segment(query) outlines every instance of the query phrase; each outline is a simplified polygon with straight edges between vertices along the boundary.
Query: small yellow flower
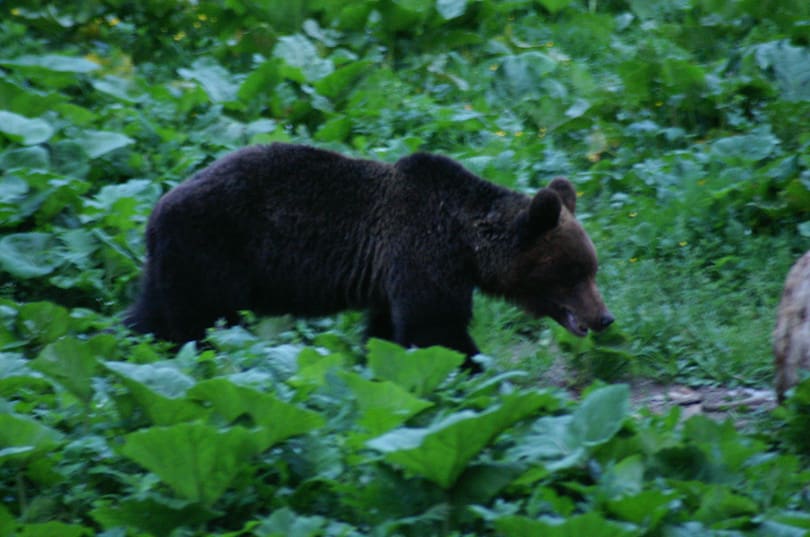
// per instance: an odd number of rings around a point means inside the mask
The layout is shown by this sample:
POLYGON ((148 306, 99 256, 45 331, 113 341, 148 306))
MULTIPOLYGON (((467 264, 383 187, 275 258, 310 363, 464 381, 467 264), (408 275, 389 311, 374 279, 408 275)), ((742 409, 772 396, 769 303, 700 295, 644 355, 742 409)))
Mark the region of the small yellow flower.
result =
POLYGON ((99 65, 102 65, 103 61, 101 57, 94 53, 90 53, 86 55, 85 54, 84 59, 85 59, 99 65))
POLYGON ((635 263, 639 260, 638 259, 637 257, 633 257, 629 259, 629 262, 631 263, 635 263))
POLYGON ((545 45, 547 48, 551 48, 554 47, 554 42, 550 41, 545 44, 545 45))
POLYGON ((496 135, 500 137, 504 137, 506 135, 505 131, 501 130, 499 130, 495 132, 496 135))
POLYGON ((637 217, 638 213, 636 212, 630 212, 628 215, 629 218, 633 218, 637 217))
POLYGON ((22 12, 21 12, 20 8, 12 8, 11 10, 11 14, 15 16, 20 16, 22 12))
POLYGON ((685 247, 688 243, 687 241, 681 241, 677 244, 681 247, 685 247))
POLYGON ((208 20, 208 16, 206 14, 202 13, 201 13, 197 15, 197 19, 200 21, 204 22, 208 20))
POLYGON ((186 38, 186 34, 184 31, 180 31, 173 36, 173 39, 176 41, 180 41, 186 38))
POLYGON ((107 19, 107 24, 112 27, 117 26, 121 21, 117 17, 113 16, 112 16, 107 19))
POLYGON ((658 101, 655 103, 655 107, 661 107, 663 106, 663 102, 662 101, 658 101))
POLYGON ((497 70, 499 66, 497 64, 493 64, 489 66, 489 70, 491 71, 495 71, 497 70))

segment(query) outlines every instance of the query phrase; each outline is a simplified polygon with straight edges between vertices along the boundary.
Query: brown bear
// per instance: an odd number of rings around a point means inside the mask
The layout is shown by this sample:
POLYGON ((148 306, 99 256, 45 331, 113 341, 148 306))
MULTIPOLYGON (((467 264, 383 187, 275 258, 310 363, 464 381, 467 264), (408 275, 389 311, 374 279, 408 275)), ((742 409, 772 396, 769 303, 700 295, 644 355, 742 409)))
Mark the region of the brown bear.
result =
POLYGON ((367 336, 391 340, 407 347, 441 345, 465 353, 468 368, 479 369, 471 357, 479 352, 468 333, 474 288, 512 301, 536 316, 550 316, 578 337, 606 327, 614 321, 596 287, 597 257, 591 240, 575 218, 576 193, 570 181, 559 177, 530 197, 484 181, 447 157, 417 152, 392 164, 351 158, 309 146, 278 143, 244 148, 220 159, 161 197, 149 219, 146 232, 147 256, 140 295, 127 314, 126 323, 135 330, 176 342, 201 339, 218 318, 237 323, 240 309, 264 314, 325 315, 346 309, 368 309, 367 336))

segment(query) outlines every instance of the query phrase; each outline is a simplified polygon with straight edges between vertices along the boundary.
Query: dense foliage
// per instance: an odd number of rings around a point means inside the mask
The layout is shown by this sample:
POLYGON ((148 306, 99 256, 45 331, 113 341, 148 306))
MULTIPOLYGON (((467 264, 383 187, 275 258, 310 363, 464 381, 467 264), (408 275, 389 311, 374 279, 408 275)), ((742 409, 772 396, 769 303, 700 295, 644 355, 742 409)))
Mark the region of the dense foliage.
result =
POLYGON ((785 406, 741 432, 732 424, 631 409, 626 385, 596 384, 577 402, 543 383, 542 374, 562 359, 569 363, 571 383, 649 377, 695 383, 767 384, 772 376, 769 343, 776 302, 788 267, 810 244, 810 5, 804 0, 589 0, 287 0, 26 2, 0 4, 0 535, 267 536, 505 535, 810 536, 809 382, 802 384, 785 406), (440 348, 406 352, 382 341, 362 342, 358 312, 321 320, 247 319, 246 327, 213 329, 206 345, 177 348, 123 331, 119 316, 133 295, 143 257, 143 225, 158 196, 216 157, 245 144, 294 140, 388 161, 418 149, 444 152, 490 180, 530 192, 559 173, 571 177, 581 196, 579 214, 601 253, 600 284, 618 323, 605 336, 579 341, 500 302, 478 297, 473 331, 491 360, 489 373, 472 379, 455 371, 461 357, 440 348))

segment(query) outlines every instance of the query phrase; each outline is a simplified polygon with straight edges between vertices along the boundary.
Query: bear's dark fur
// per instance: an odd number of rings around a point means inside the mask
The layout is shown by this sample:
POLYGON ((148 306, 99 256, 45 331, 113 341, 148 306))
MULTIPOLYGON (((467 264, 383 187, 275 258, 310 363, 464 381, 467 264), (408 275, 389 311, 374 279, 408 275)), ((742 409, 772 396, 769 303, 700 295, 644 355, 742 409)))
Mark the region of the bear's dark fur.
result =
POLYGON ((474 287, 517 303, 536 316, 550 316, 578 336, 605 327, 613 321, 595 285, 597 261, 593 244, 573 215, 577 198, 571 183, 558 177, 532 198, 482 180, 451 159, 420 152, 390 164, 350 158, 308 146, 277 143, 245 148, 222 158, 166 194, 157 204, 146 228, 147 256, 140 296, 129 311, 125 322, 135 330, 176 342, 203 338, 206 328, 222 317, 231 324, 238 321, 238 311, 249 309, 261 314, 327 315, 344 309, 368 309, 368 335, 410 346, 442 345, 472 356, 479 352, 468 332, 474 287))

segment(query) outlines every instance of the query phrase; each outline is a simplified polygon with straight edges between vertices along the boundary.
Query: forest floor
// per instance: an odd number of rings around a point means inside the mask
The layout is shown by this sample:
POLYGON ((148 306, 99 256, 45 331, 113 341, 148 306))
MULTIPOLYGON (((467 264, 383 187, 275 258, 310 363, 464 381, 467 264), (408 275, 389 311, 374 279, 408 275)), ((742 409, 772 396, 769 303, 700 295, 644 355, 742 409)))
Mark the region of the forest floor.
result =
MULTIPOLYGON (((777 406, 776 394, 772 387, 752 387, 712 385, 691 386, 679 383, 664 383, 650 379, 639 378, 626 380, 631 390, 631 404, 634 413, 645 408, 656 414, 665 414, 672 408, 677 406, 681 408, 681 419, 685 420, 696 415, 703 415, 717 421, 724 421, 730 417, 739 428, 745 427, 777 406)), ((566 389, 578 397, 581 386, 572 388, 569 381, 574 376, 559 361, 543 375, 543 381, 566 389)))

